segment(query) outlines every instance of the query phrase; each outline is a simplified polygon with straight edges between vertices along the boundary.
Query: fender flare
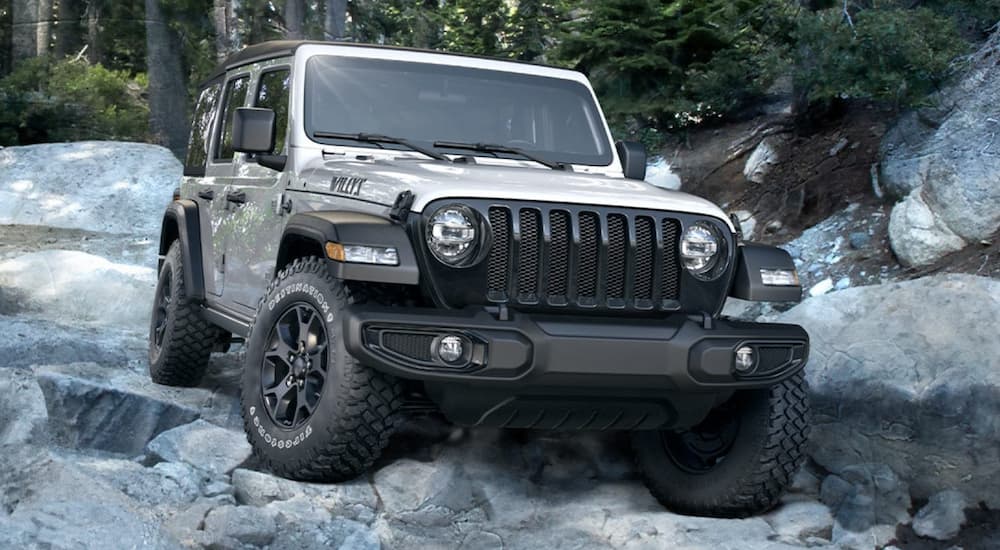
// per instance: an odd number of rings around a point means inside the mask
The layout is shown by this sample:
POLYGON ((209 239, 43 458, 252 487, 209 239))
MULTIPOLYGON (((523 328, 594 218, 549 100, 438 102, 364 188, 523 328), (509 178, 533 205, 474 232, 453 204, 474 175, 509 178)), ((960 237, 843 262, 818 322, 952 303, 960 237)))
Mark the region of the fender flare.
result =
POLYGON ((188 298, 197 302, 203 302, 205 298, 205 291, 201 241, 198 206, 194 201, 184 199, 172 202, 167 208, 164 214, 161 227, 157 273, 162 267, 166 254, 174 240, 179 241, 183 263, 186 293, 188 298))
POLYGON ((331 273, 338 279, 407 285, 418 285, 420 278, 420 270, 408 233, 404 227, 386 218, 364 213, 341 211, 315 211, 296 214, 288 221, 283 233, 276 263, 276 271, 282 268, 296 256, 296 243, 310 242, 309 249, 318 251, 326 260, 331 273), (366 245, 397 248, 400 265, 392 266, 339 262, 326 257, 324 245, 328 242, 358 245, 366 245))
POLYGON ((769 269, 796 270, 795 264, 788 252, 776 247, 748 242, 738 247, 736 258, 736 269, 732 287, 729 295, 736 298, 752 301, 779 302, 801 302, 802 292, 801 285, 789 286, 769 286, 763 284, 760 269, 769 269))

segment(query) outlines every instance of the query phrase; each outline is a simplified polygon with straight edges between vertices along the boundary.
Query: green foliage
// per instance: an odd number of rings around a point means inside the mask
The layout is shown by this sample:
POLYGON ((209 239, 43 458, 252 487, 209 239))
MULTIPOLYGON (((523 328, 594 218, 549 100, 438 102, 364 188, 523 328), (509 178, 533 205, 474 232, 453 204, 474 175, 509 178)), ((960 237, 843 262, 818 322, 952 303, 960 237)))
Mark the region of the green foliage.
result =
POLYGON ((478 55, 499 56, 502 50, 501 35, 505 28, 508 16, 505 0, 454 0, 448 4, 449 9, 446 15, 445 37, 444 44, 446 50, 478 55))
POLYGON ((887 101, 903 106, 913 105, 938 88, 949 73, 953 60, 968 49, 968 45, 959 35, 953 20, 924 8, 910 9, 866 9, 853 16, 853 26, 845 21, 840 10, 828 10, 800 19, 795 34, 797 49, 794 54, 796 86, 802 99, 808 102, 826 101, 836 98, 857 98, 887 101))
POLYGON ((107 69, 100 65, 90 65, 84 61, 62 60, 54 61, 44 56, 24 61, 9 75, 0 80, 0 144, 7 145, 96 139, 142 141, 147 138, 148 108, 142 98, 146 85, 144 73, 132 78, 127 72, 107 69))
POLYGON ((559 62, 557 57, 548 57, 547 52, 563 38, 563 27, 568 16, 568 7, 566 1, 520 0, 513 9, 506 28, 506 38, 505 55, 522 61, 559 62))

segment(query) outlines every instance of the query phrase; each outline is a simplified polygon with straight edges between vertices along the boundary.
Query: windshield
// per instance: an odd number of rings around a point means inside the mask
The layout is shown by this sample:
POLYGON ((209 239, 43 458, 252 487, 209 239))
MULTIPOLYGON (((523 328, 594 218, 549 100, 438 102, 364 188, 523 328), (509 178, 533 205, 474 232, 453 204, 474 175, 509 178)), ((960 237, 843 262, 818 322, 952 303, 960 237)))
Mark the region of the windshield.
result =
MULTIPOLYGON (((317 137, 317 133, 370 133, 397 137, 427 147, 438 141, 496 144, 523 150, 555 162, 603 166, 611 164, 612 156, 599 112, 588 87, 570 80, 434 64, 344 57, 326 55, 311 57, 307 62, 305 101, 305 130, 316 142, 346 145, 378 147, 378 144, 361 144, 338 139, 317 137)), ((440 152, 514 158, 518 155, 438 148, 440 152)))

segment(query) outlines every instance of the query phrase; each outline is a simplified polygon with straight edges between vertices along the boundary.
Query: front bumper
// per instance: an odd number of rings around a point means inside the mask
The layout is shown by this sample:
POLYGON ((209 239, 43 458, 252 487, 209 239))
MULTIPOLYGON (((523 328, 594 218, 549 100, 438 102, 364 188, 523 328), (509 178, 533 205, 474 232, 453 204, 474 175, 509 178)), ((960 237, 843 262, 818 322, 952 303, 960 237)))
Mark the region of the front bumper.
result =
POLYGON ((673 316, 652 321, 523 314, 511 311, 507 320, 500 320, 486 309, 451 311, 431 309, 403 309, 361 305, 349 307, 345 320, 344 340, 348 351, 364 363, 396 377, 436 382, 458 382, 471 385, 511 388, 537 387, 699 391, 719 391, 768 387, 800 371, 808 358, 808 334, 798 325, 752 323, 673 316), (438 337, 455 334, 465 339, 467 352, 464 360, 450 365, 435 357, 432 347, 438 337), (734 359, 736 349, 742 346, 753 346, 757 360, 753 372, 737 374, 734 359))

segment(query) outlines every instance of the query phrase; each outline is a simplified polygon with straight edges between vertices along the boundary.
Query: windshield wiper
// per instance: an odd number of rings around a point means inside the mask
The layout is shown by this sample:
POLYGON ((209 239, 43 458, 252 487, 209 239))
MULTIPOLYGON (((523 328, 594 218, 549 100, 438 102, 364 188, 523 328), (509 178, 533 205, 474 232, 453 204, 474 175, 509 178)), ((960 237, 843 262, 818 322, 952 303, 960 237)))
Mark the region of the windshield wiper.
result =
POLYGON ((444 155, 432 150, 413 143, 406 139, 383 135, 362 133, 315 132, 314 137, 322 139, 338 139, 362 142, 375 144, 384 149, 383 144, 397 144, 416 152, 423 154, 434 159, 450 162, 450 159, 444 155))
POLYGON ((452 142, 446 141, 434 141, 433 146, 437 148, 446 148, 475 151, 495 154, 502 153, 517 155, 521 157, 535 162, 555 170, 566 170, 565 164, 548 160, 520 149, 497 144, 452 142))

